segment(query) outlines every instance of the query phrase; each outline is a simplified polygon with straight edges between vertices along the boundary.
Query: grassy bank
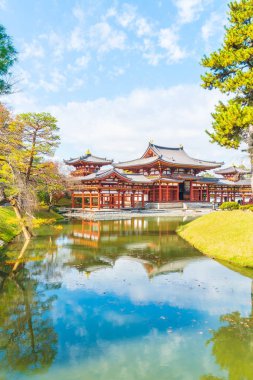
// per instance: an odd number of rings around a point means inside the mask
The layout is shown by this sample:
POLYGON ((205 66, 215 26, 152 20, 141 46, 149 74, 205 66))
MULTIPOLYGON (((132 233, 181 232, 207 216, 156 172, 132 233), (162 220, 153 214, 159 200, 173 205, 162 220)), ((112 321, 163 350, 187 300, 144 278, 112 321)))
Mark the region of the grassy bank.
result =
POLYGON ((179 235, 204 254, 216 259, 228 261, 228 262, 245 267, 253 267, 253 212, 235 211, 228 211, 226 212, 215 212, 199 218, 179 228, 178 233, 179 235))
POLYGON ((14 237, 20 233, 20 227, 18 223, 14 212, 11 207, 0 207, 0 240, 1 240, 5 243, 7 243, 11 241, 14 237))
POLYGON ((49 213, 48 208, 41 208, 40 210, 35 212, 35 217, 39 219, 45 220, 49 220, 53 219, 54 221, 58 221, 64 219, 63 216, 52 210, 49 213))
MULTIPOLYGON (((10 242, 14 237, 18 235, 21 231, 20 225, 17 220, 14 212, 11 207, 0 207, 0 240, 6 243, 10 242)), ((36 218, 33 226, 37 227, 43 224, 51 224, 64 218, 60 215, 52 210, 49 212, 46 208, 42 208, 34 214, 36 218)))

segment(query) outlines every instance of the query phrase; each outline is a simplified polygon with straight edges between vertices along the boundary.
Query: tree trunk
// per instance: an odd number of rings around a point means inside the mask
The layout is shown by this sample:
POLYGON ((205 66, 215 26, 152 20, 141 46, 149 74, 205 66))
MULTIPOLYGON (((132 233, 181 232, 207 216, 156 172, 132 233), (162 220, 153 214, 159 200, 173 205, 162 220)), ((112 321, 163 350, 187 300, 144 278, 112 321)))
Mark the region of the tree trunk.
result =
POLYGON ((26 239, 22 248, 15 264, 12 270, 12 272, 16 272, 21 262, 21 260, 23 257, 29 244, 30 240, 28 239, 26 239))
POLYGON ((14 210, 18 220, 21 224, 22 231, 26 240, 30 240, 32 236, 28 228, 24 223, 22 219, 22 217, 18 206, 16 202, 17 201, 12 200, 11 203, 12 206, 14 210))
POLYGON ((50 212, 52 208, 53 204, 53 197, 52 193, 49 193, 49 198, 48 211, 50 212))
POLYGON ((37 137, 37 130, 35 130, 33 134, 32 143, 32 147, 27 170, 25 179, 26 185, 28 184, 30 177, 33 164, 35 152, 36 141, 37 137))

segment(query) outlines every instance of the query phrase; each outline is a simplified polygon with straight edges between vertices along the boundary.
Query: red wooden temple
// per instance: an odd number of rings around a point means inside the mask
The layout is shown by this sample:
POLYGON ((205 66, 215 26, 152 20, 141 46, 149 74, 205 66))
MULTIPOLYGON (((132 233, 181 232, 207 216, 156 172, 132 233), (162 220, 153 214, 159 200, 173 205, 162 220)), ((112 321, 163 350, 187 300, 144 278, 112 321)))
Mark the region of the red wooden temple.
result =
POLYGON ((234 167, 222 169, 215 172, 223 178, 210 178, 203 175, 206 171, 220 168, 224 163, 200 160, 190 157, 182 147, 176 148, 161 147, 150 143, 143 155, 138 159, 130 161, 115 163, 111 160, 94 156, 89 151, 83 156, 65 161, 66 164, 74 167, 69 179, 69 188, 72 198, 72 207, 86 209, 114 209, 144 207, 146 203, 164 203, 185 201, 190 202, 220 202, 240 199, 245 202, 252 198, 250 179, 245 178, 248 172, 234 167))

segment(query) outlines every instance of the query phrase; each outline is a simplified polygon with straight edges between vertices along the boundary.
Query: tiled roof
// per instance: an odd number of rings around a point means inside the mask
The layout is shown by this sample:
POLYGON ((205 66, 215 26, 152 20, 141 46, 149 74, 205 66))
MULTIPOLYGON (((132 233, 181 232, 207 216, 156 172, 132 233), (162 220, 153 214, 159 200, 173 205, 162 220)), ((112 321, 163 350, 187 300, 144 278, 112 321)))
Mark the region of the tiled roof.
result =
POLYGON ((190 166, 195 166, 209 168, 213 168, 220 167, 223 163, 220 162, 208 161, 197 159, 191 157, 184 151, 183 147, 176 148, 164 147, 152 144, 150 144, 150 147, 155 153, 168 162, 170 162, 176 164, 190 166))
POLYGON ((139 166, 145 166, 153 163, 157 161, 158 159, 158 157, 156 156, 152 156, 154 157, 142 158, 133 160, 124 162, 120 162, 116 164, 114 164, 115 167, 120 168, 139 166))
POLYGON ((216 162, 210 161, 206 161, 192 158, 186 153, 182 147, 178 148, 161 147, 161 146, 150 144, 149 147, 153 151, 155 155, 151 157, 141 157, 141 158, 129 161, 117 163, 113 165, 118 168, 136 167, 141 166, 146 166, 154 163, 157 161, 161 161, 168 164, 172 166, 193 167, 207 169, 212 169, 220 167, 223 163, 216 162))
POLYGON ((114 173, 115 174, 121 177, 127 181, 129 181, 133 183, 141 183, 146 184, 151 183, 149 184, 159 181, 161 181, 173 183, 179 183, 183 182, 183 181, 179 179, 166 177, 162 177, 162 178, 158 176, 154 178, 150 178, 141 174, 131 174, 125 173, 121 170, 114 168, 110 168, 112 169, 105 170, 101 170, 95 173, 89 174, 90 175, 76 177, 70 176, 68 179, 69 182, 78 182, 82 181, 87 182, 102 179, 108 177, 114 173))
POLYGON ((65 164, 69 165, 73 165, 80 162, 87 163, 91 163, 108 165, 112 163, 114 161, 105 158, 101 158, 93 155, 91 154, 86 154, 86 155, 78 157, 79 158, 71 158, 68 160, 64 160, 65 164))
POLYGON ((251 180, 249 179, 245 179, 237 181, 234 181, 226 180, 223 178, 211 178, 201 177, 197 177, 197 182, 201 183, 205 183, 218 185, 222 185, 227 186, 225 185, 232 186, 251 186, 251 180))
POLYGON ((216 171, 215 173, 223 175, 221 174, 238 174, 236 173, 242 174, 246 174, 250 173, 250 171, 235 167, 236 166, 232 166, 230 167, 221 169, 216 171))
POLYGON ((222 183, 227 185, 236 186, 251 186, 251 180, 249 179, 244 179, 237 181, 221 180, 220 179, 219 183, 222 183))

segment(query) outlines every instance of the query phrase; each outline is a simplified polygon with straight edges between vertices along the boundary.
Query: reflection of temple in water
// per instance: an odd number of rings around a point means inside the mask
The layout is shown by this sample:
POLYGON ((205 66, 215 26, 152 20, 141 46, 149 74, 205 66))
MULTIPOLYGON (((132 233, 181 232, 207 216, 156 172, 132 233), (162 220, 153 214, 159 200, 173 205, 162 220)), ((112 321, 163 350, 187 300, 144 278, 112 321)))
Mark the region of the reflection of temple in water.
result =
POLYGON ((118 258, 122 258, 137 262, 141 264, 150 278, 159 275, 171 272, 183 272, 185 267, 191 262, 193 258, 198 258, 202 256, 196 250, 192 248, 176 234, 175 230, 181 224, 181 220, 177 219, 169 222, 163 219, 148 219, 140 218, 136 219, 109 221, 84 221, 72 224, 69 236, 71 242, 70 246, 72 250, 71 258, 67 265, 73 266, 88 275, 101 269, 109 268, 113 267, 118 258))

